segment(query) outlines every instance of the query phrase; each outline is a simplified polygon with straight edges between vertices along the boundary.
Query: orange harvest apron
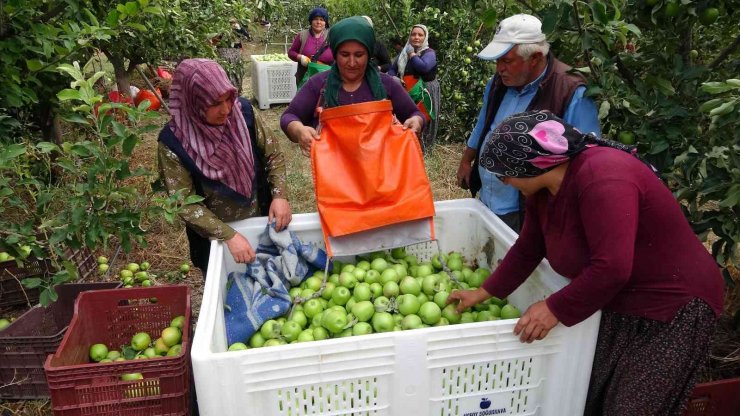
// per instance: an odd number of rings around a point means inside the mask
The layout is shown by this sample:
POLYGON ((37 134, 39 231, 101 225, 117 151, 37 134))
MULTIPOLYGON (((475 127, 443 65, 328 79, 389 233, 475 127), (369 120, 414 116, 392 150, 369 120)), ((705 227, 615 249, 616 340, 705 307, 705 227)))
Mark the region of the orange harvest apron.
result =
POLYGON ((320 115, 320 139, 311 145, 311 157, 317 204, 328 255, 333 256, 365 253, 376 250, 393 248, 434 239, 433 217, 435 212, 430 184, 426 174, 421 148, 415 133, 411 130, 404 130, 394 117, 390 100, 381 100, 324 109, 320 115))

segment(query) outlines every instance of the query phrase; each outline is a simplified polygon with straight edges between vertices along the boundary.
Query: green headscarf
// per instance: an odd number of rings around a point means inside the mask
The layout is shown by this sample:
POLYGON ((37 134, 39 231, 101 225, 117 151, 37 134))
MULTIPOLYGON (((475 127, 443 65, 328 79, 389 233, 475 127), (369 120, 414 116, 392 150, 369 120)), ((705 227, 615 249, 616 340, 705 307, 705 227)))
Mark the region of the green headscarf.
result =
MULTIPOLYGON (((332 65, 327 81, 324 95, 326 107, 334 107, 339 105, 338 98, 340 89, 342 85, 342 81, 336 61, 336 56, 338 48, 341 44, 347 41, 357 41, 366 47, 369 56, 373 53, 375 42, 375 36, 373 28, 366 19, 360 16, 354 16, 349 18, 346 18, 333 25, 329 33, 329 44, 335 57, 335 61, 332 65)), ((376 66, 371 64, 368 58, 368 64, 365 71, 365 78, 371 89, 373 95, 376 100, 381 100, 387 98, 387 93, 380 79, 379 71, 376 66)))

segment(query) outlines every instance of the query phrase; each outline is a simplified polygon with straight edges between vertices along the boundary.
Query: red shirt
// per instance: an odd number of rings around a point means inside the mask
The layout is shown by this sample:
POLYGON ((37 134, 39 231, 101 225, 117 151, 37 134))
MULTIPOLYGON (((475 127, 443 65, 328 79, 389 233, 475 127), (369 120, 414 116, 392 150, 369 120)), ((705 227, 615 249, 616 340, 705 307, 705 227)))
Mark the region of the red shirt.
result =
POLYGON ((548 297, 546 303, 555 316, 567 326, 577 324, 600 309, 667 322, 673 318, 678 310, 693 298, 698 297, 711 306, 717 315, 721 314, 724 284, 717 264, 693 232, 671 192, 649 168, 631 154, 611 148, 595 147, 586 150, 572 159, 557 194, 552 196, 546 188, 527 198, 525 221, 519 238, 483 286, 491 294, 498 297, 509 296, 528 276, 545 256, 555 271, 572 280, 570 284, 548 297))

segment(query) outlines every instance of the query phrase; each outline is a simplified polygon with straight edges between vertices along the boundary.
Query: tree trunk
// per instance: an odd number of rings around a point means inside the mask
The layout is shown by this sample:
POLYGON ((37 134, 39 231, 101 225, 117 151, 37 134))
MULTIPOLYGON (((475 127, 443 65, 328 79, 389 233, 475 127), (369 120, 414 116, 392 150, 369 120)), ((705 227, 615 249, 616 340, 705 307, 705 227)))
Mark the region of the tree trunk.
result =
POLYGON ((116 83, 118 88, 119 93, 128 97, 130 96, 130 81, 131 79, 130 74, 125 65, 125 60, 112 54, 107 51, 103 51, 112 65, 113 66, 116 79, 116 83))

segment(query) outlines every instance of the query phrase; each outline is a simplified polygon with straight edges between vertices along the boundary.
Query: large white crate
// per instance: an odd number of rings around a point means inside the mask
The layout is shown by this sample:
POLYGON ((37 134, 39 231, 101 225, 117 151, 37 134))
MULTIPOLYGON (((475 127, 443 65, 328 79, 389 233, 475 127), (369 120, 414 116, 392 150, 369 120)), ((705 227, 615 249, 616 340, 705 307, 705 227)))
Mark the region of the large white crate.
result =
POLYGON ((260 109, 267 109, 272 104, 289 103, 296 94, 296 88, 295 75, 297 68, 297 63, 292 61, 260 61, 259 58, 263 55, 251 55, 252 67, 252 88, 260 109))
MULTIPOLYGON (((226 353, 223 305, 227 273, 238 269, 224 244, 213 242, 204 295, 192 349, 192 361, 200 413, 209 416, 242 415, 278 416, 331 415, 455 416, 514 415, 577 415, 583 412, 600 318, 600 313, 569 329, 560 324, 544 340, 524 345, 512 333, 516 320, 474 323, 336 339, 226 353)), ((458 250, 467 257, 493 268, 513 243, 516 235, 476 199, 436 202, 436 232, 442 251, 458 250)), ((553 271, 544 261, 526 282, 508 298, 511 302, 523 310, 567 284, 567 280, 553 271)), ((323 241, 317 214, 294 214, 290 227, 302 240, 319 243, 323 241)), ((266 218, 255 218, 231 224, 255 246, 259 233, 265 228, 266 218)), ((406 249, 422 259, 429 259, 437 250, 437 243, 425 243, 406 249)))

